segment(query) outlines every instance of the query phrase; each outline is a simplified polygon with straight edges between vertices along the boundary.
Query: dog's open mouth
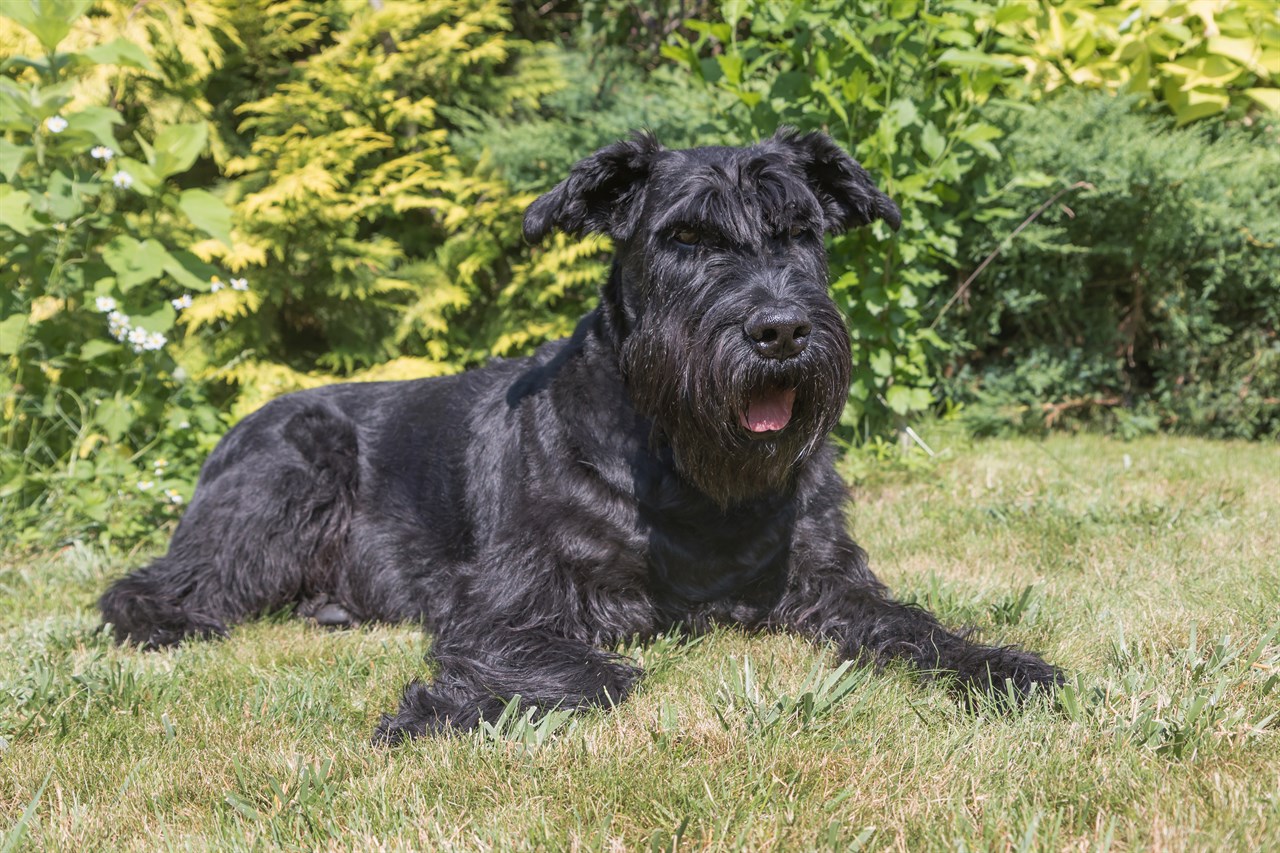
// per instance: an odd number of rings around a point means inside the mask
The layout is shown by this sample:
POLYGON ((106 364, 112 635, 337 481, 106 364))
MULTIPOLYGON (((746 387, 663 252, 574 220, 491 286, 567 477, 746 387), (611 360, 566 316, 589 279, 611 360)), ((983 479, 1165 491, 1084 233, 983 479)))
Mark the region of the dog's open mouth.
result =
POLYGON ((794 389, 771 388, 759 391, 751 396, 744 410, 739 413, 740 423, 748 431, 755 434, 765 434, 779 431, 786 427, 791 418, 796 394, 794 389))

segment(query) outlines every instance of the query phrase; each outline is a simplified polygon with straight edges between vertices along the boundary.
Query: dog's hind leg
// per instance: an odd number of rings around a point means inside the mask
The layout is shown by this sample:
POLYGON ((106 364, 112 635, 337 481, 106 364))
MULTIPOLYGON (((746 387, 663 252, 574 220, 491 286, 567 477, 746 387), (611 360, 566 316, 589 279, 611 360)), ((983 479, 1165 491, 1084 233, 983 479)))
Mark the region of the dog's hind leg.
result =
POLYGON ((112 623, 117 639, 154 647, 172 645, 185 638, 223 635, 228 626, 251 615, 288 608, 303 600, 331 594, 339 583, 347 556, 349 527, 359 478, 357 436, 352 422, 322 400, 305 406, 290 400, 288 405, 265 408, 228 434, 208 461, 188 511, 176 531, 167 554, 113 584, 99 601, 105 622, 112 623))
POLYGON ((519 697, 521 709, 533 708, 541 712, 559 709, 580 710, 592 707, 610 708, 623 700, 643 673, 618 655, 604 652, 589 645, 538 630, 497 631, 484 637, 471 637, 464 643, 440 639, 429 657, 437 662, 440 668, 433 683, 413 682, 406 687, 397 714, 383 716, 374 736, 375 743, 395 744, 410 738, 473 728, 482 720, 495 721, 513 698, 519 697))

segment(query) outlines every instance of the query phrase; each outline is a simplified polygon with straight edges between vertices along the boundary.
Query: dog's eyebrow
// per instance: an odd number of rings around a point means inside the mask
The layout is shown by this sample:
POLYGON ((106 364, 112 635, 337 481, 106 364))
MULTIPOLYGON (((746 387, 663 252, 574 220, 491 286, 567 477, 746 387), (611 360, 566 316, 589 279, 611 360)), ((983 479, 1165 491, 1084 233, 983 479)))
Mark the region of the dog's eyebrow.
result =
POLYGON ((692 228, 733 245, 745 246, 750 244, 759 226, 756 215, 743 205, 741 193, 736 186, 727 187, 720 185, 680 188, 687 191, 684 198, 657 217, 654 226, 655 233, 668 233, 679 228, 692 228))

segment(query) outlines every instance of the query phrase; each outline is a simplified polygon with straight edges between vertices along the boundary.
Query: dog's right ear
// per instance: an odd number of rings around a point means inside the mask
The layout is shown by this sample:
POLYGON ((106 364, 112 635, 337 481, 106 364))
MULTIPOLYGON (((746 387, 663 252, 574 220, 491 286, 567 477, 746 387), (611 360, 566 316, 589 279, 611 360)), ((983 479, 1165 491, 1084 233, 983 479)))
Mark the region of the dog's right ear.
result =
POLYGON ((524 238, 531 243, 539 242, 554 228, 572 235, 607 234, 617 240, 625 240, 633 234, 643 206, 645 184, 655 155, 662 151, 662 146, 650 132, 643 132, 604 148, 577 163, 568 177, 551 190, 535 200, 526 211, 523 222, 524 238))
POLYGON ((861 227, 882 219, 896 232, 901 224, 901 211, 888 196, 877 188, 866 170, 827 135, 820 132, 801 133, 796 129, 784 126, 779 129, 769 142, 785 146, 793 152, 823 210, 826 221, 826 230, 831 233, 841 233, 851 228, 861 227))

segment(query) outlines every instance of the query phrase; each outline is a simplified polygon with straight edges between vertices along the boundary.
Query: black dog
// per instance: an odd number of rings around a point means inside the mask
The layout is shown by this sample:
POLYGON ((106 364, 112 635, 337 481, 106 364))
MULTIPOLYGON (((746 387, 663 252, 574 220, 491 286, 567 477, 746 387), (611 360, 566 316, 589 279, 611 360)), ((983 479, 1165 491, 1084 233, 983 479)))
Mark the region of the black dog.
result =
POLYGON ((408 685, 397 714, 382 718, 378 736, 387 742, 495 718, 511 696, 537 708, 607 706, 626 697, 641 671, 607 649, 679 625, 695 631, 714 621, 793 630, 834 644, 842 658, 907 661, 923 669, 950 671, 960 687, 1023 693, 1060 680, 1058 670, 1025 650, 979 645, 943 628, 927 611, 891 600, 846 532, 845 493, 827 439, 845 404, 851 369, 849 336, 830 296, 823 235, 881 219, 897 228, 901 214, 858 164, 825 136, 785 131, 753 147, 668 151, 646 134, 609 146, 576 165, 567 179, 529 206, 523 228, 532 242, 553 230, 611 235, 617 252, 599 307, 584 317, 571 338, 547 344, 534 355, 447 378, 325 387, 280 398, 236 425, 211 455, 167 555, 113 584, 100 603, 118 638, 154 647, 221 633, 246 616, 290 606, 326 625, 418 619, 435 635, 436 680, 408 685))

